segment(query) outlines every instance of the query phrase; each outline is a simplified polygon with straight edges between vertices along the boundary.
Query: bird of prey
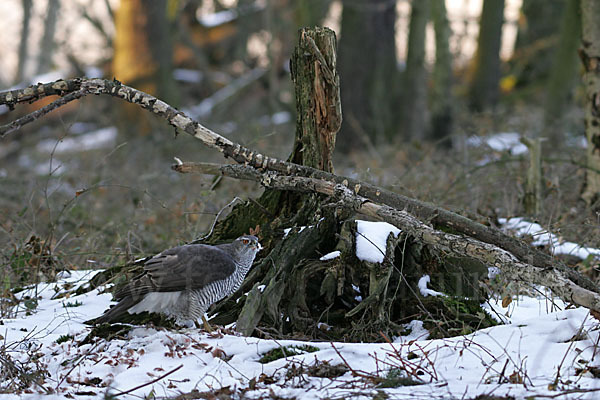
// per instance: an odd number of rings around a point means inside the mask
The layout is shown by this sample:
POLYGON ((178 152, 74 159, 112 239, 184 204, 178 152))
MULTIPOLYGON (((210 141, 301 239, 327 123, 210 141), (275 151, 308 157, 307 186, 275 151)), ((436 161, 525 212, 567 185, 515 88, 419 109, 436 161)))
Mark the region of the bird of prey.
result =
POLYGON ((125 313, 135 314, 146 311, 164 314, 174 319, 180 325, 193 326, 201 316, 206 328, 210 329, 203 315, 211 305, 237 290, 241 285, 254 260, 257 253, 261 248, 257 236, 245 235, 230 243, 213 246, 201 244, 183 245, 166 250, 148 260, 144 265, 144 272, 114 294, 114 298, 118 303, 92 322, 96 324, 115 321, 125 313))

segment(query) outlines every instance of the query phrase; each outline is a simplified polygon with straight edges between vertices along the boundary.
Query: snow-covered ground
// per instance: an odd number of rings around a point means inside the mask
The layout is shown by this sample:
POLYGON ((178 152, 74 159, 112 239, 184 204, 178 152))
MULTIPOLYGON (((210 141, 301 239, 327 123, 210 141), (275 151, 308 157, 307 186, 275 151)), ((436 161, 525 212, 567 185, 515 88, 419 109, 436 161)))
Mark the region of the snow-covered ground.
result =
POLYGON ((564 240, 540 225, 536 223, 532 223, 521 218, 516 217, 507 219, 501 217, 499 220, 504 229, 514 232, 517 236, 530 236, 533 238, 532 245, 537 246, 546 246, 550 249, 551 253, 556 255, 563 254, 572 255, 584 260, 590 257, 595 257, 600 258, 600 250, 564 240))
MULTIPOLYGON (((421 322, 413 320, 409 336, 393 338, 393 343, 339 343, 266 340, 241 336, 230 327, 211 334, 193 329, 168 330, 143 327, 134 328, 127 337, 108 341, 101 339, 79 346, 91 328, 82 322, 99 315, 111 304, 111 295, 94 290, 85 294, 62 297, 61 293, 85 283, 97 271, 72 271, 70 275, 64 274, 54 283, 42 283, 17 295, 39 299, 29 310, 21 306, 12 319, 3 319, 0 328, 0 345, 18 366, 35 369, 35 363, 49 374, 40 386, 32 386, 22 393, 0 394, 0 399, 69 398, 86 399, 109 393, 125 398, 171 397, 194 390, 202 392, 220 390, 238 399, 242 389, 246 398, 276 397, 306 399, 329 398, 370 398, 380 390, 392 398, 441 399, 474 397, 480 394, 509 395, 519 398, 546 397, 594 399, 600 397, 600 380, 593 377, 600 369, 598 345, 600 338, 598 322, 584 308, 568 308, 562 301, 519 296, 503 309, 500 299, 484 306, 492 315, 506 323, 467 335, 448 339, 429 340, 421 322), (410 370, 423 385, 386 388, 376 387, 376 376, 385 377, 391 368, 410 370), (261 363, 260 359, 267 351, 285 346, 314 346, 317 351, 261 363), (349 369, 336 377, 319 377, 315 364, 323 370, 340 363, 349 369)), ((387 235, 372 241, 384 246, 387 235)), ((375 229, 368 224, 365 233, 375 229)), ((0 382, 1 389, 8 382, 0 382)))

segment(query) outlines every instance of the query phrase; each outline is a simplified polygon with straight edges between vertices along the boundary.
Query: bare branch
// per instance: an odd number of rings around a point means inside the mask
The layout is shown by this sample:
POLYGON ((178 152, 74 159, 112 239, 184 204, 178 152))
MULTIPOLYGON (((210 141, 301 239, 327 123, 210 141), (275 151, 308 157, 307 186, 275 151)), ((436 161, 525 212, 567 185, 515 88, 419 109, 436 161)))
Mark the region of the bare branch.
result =
POLYGON ((21 103, 32 102, 44 97, 54 95, 59 95, 59 96, 79 90, 81 87, 82 78, 74 78, 76 79, 64 80, 60 80, 49 83, 39 83, 22 89, 0 92, 0 105, 7 105, 12 110, 15 104, 21 103))
POLYGON ((559 269, 553 268, 541 268, 519 260, 511 253, 495 245, 472 238, 440 231, 421 221, 406 211, 375 202, 359 195, 345 186, 320 179, 295 176, 287 176, 268 172, 261 174, 248 166, 193 163, 184 163, 180 165, 174 165, 173 169, 183 172, 197 172, 211 174, 220 174, 235 178, 259 181, 263 186, 273 189, 307 192, 316 192, 331 196, 356 212, 393 224, 419 242, 430 245, 456 256, 473 258, 488 266, 498 267, 505 276, 510 276, 513 280, 546 286, 564 300, 594 310, 600 309, 600 295, 597 290, 588 290, 570 279, 569 275, 559 269))
POLYGON ((517 238, 511 237, 494 227, 484 225, 449 210, 372 185, 364 182, 266 156, 237 144, 198 123, 185 114, 153 96, 115 81, 96 79, 77 78, 69 80, 60 80, 53 83, 35 85, 25 89, 0 93, 0 104, 8 104, 11 108, 15 104, 52 94, 65 94, 80 90, 86 94, 105 94, 120 98, 131 103, 137 104, 169 122, 173 126, 200 140, 206 146, 219 150, 227 158, 262 171, 269 170, 289 176, 309 177, 342 185, 352 190, 355 194, 379 204, 384 204, 395 209, 407 211, 422 221, 427 221, 434 226, 469 236, 482 242, 495 245, 511 253, 521 262, 530 264, 538 268, 558 269, 573 282, 593 293, 598 290, 590 279, 568 268, 564 264, 539 250, 532 247, 517 238))
POLYGON ((72 101, 81 98, 86 94, 80 90, 68 94, 43 107, 20 118, 8 124, 0 126, 0 139, 12 132, 19 129, 25 125, 34 121, 54 110, 72 101))

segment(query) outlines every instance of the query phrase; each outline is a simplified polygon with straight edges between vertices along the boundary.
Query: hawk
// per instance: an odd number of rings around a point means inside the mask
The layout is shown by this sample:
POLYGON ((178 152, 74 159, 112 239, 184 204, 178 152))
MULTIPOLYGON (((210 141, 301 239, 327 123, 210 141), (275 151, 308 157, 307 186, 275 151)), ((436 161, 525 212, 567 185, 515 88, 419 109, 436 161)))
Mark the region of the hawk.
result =
POLYGON ((114 322, 125 313, 135 314, 146 311, 164 314, 172 318, 180 325, 191 326, 202 316, 205 326, 210 329, 203 315, 211 305, 234 292, 240 287, 256 256, 261 247, 256 236, 244 235, 230 243, 212 246, 203 244, 194 244, 175 247, 164 251, 148 260, 144 265, 144 272, 114 294, 114 298, 119 302, 101 316, 89 322, 97 324, 114 322))

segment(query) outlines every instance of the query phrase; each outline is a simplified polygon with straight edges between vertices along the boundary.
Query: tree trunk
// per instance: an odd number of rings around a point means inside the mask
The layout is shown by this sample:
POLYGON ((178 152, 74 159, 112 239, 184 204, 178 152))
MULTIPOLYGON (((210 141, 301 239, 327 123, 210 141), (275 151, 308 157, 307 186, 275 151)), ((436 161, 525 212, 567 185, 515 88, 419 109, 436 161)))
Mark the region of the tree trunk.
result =
POLYGON ((543 177, 542 172, 541 156, 542 152, 542 142, 541 138, 531 139, 524 137, 521 138, 521 142, 526 145, 529 151, 530 162, 526 177, 525 190, 522 203, 525 211, 525 215, 536 218, 540 215, 542 208, 542 187, 543 189, 542 181, 543 177))
POLYGON ((116 31, 114 45, 113 73, 116 79, 125 83, 139 87, 143 90, 169 102, 176 101, 176 88, 172 75, 172 47, 167 16, 167 0, 158 0, 147 3, 141 0, 122 1, 115 15, 115 27, 116 31))
POLYGON ((476 111, 481 111, 493 106, 497 103, 499 93, 498 86, 500 75, 500 51, 504 6, 504 0, 485 0, 483 4, 480 21, 477 49, 473 62, 472 69, 472 76, 469 91, 469 104, 472 109, 476 111))
POLYGON ((22 0, 23 15, 21 32, 19 48, 18 53, 18 63, 17 70, 15 76, 15 82, 18 83, 24 80, 26 64, 29 34, 31 12, 33 0, 22 0))
POLYGON ((429 137, 438 142, 445 147, 451 147, 452 143, 450 136, 453 130, 454 114, 453 106, 454 100, 452 93, 452 84, 453 80, 452 71, 452 58, 448 40, 451 34, 445 4, 445 0, 431 0, 431 10, 435 33, 436 53, 436 58, 433 73, 433 85, 431 95, 431 124, 429 137))
POLYGON ((52 65, 52 57, 54 54, 55 43, 54 38, 60 6, 60 2, 57 0, 48 0, 47 9, 43 34, 40 45, 40 51, 38 59, 37 74, 45 73, 49 71, 52 65))
POLYGON ((559 34, 560 22, 563 16, 567 0, 523 0, 518 25, 518 31, 513 55, 511 59, 511 70, 516 79, 515 86, 524 87, 528 85, 547 81, 555 55, 559 34))
POLYGON ((600 174, 596 171, 600 170, 600 23, 600 2, 593 0, 581 0, 582 26, 582 44, 580 55, 585 69, 585 73, 583 78, 586 92, 585 119, 585 130, 588 143, 587 150, 587 163, 589 168, 586 172, 586 179, 582 197, 588 205, 599 208, 600 192, 600 174))
MULTIPOLYGON (((129 0, 121 2, 115 14, 115 37, 114 41, 113 74, 116 79, 125 83, 139 87, 145 91, 169 102, 177 103, 177 87, 172 75, 172 63, 173 53, 167 17, 167 0, 159 0, 148 2, 141 0, 129 0)), ((156 121, 135 107, 128 106, 119 108, 119 129, 127 135, 135 134, 142 135, 150 134, 156 126, 156 121)))
POLYGON ((561 148, 564 143, 564 128, 561 123, 561 118, 564 113, 565 106, 573 88, 578 69, 577 49, 581 36, 580 0, 567 0, 560 31, 560 36, 547 87, 544 108, 544 126, 543 135, 549 137, 548 148, 555 149, 561 148))
POLYGON ((345 117, 341 129, 341 135, 346 139, 338 144, 338 149, 345 152, 388 140, 397 132, 394 126, 394 103, 397 97, 395 90, 397 79, 396 56, 394 33, 394 26, 396 19, 395 2, 386 0, 368 0, 364 1, 344 0, 343 5, 339 51, 339 65, 342 90, 342 105, 345 117))
POLYGON ((339 80, 337 72, 336 38, 334 33, 329 29, 315 28, 309 31, 303 28, 300 32, 300 38, 290 62, 292 80, 295 86, 296 102, 296 134, 295 143, 289 161, 333 173, 332 155, 335 145, 336 135, 342 122, 342 117, 339 80))
POLYGON ((401 117, 402 135, 401 140, 420 140, 424 139, 428 111, 427 104, 427 88, 425 72, 425 36, 426 26, 429 16, 429 0, 412 1, 406 65, 402 80, 402 100, 400 113, 401 117))

